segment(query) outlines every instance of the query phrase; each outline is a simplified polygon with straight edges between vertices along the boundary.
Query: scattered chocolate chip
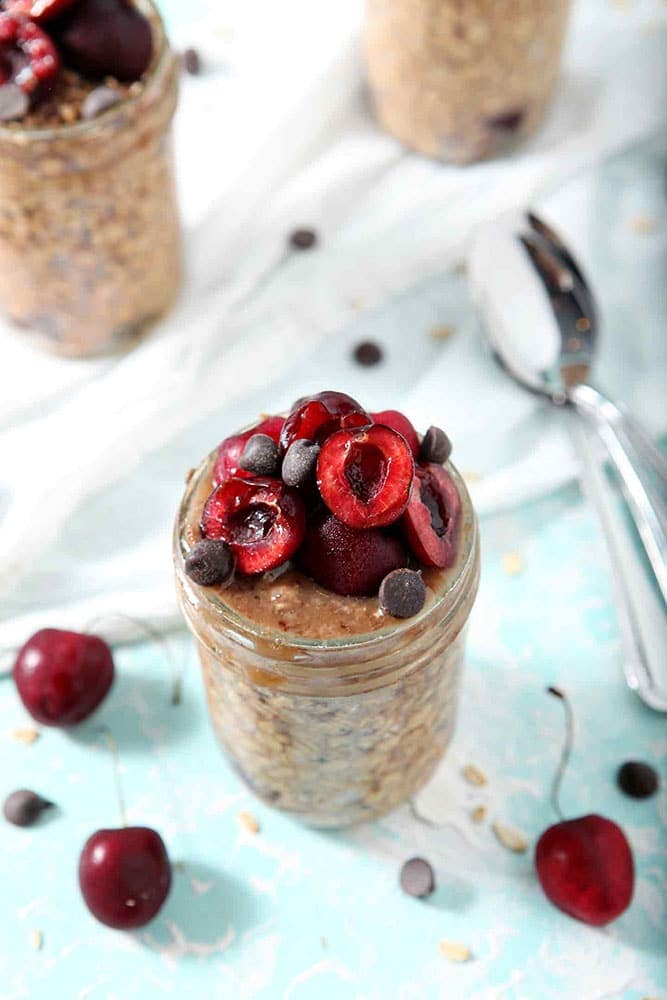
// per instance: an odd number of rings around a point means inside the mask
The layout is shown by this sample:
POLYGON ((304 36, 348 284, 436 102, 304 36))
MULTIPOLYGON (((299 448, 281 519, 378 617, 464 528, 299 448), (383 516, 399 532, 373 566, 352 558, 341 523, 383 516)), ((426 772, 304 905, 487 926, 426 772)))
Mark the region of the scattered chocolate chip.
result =
POLYGON ((33 825, 37 820, 43 811, 53 807, 53 803, 43 798, 33 791, 22 789, 13 792, 6 799, 3 806, 3 812, 6 820, 16 826, 25 827, 33 825))
POLYGON ((304 439, 297 439, 289 447, 283 460, 282 469, 282 478, 286 485, 294 487, 305 487, 313 480, 320 448, 317 443, 304 439))
POLYGON ((384 612, 396 618, 409 618, 414 616, 423 608, 426 598, 426 588, 420 572, 404 568, 391 571, 382 581, 379 591, 379 600, 380 606, 384 612))
POLYGON ((502 131, 512 132, 517 130, 521 125, 524 119, 524 112, 518 108, 500 113, 486 119, 486 124, 492 128, 502 131))
POLYGON ((239 463, 241 469, 259 476, 273 476, 277 474, 280 460, 278 448, 272 438, 265 434, 259 433, 251 436, 247 442, 239 463))
POLYGON ((121 99, 120 95, 117 91, 110 87, 100 86, 91 91, 86 97, 83 103, 81 112, 83 119, 90 120, 95 118, 102 113, 119 103, 121 99))
POLYGON ((201 57, 197 49, 190 47, 185 50, 182 57, 183 65, 187 73, 191 75, 196 76, 201 73, 202 65, 201 57))
POLYGON ((647 798, 655 794, 659 786, 659 776, 655 769, 647 763, 635 761, 629 761, 620 766, 617 775, 617 781, 619 786, 624 793, 631 797, 640 799, 647 798))
POLYGON ((187 555, 185 562, 185 570, 188 576, 196 583, 202 586, 222 585, 231 582, 235 567, 235 561, 232 551, 224 541, 213 539, 204 539, 196 544, 187 555))
POLYGON ((452 444, 445 432, 434 426, 428 427, 428 429, 422 441, 420 449, 420 461, 430 463, 439 464, 443 464, 450 458, 452 451, 452 444))
POLYGON ((16 84, 12 83, 6 83, 0 87, 0 121, 5 122, 18 120, 24 117, 27 113, 29 109, 30 103, 28 96, 22 88, 16 84))
POLYGON ((435 875, 432 867, 425 859, 414 857, 405 862, 400 873, 400 885, 405 893, 416 898, 424 898, 432 894, 435 889, 435 875))
POLYGON ((303 250, 310 249, 315 246, 318 240, 317 234, 314 230, 306 228, 295 229, 290 235, 289 240, 292 247, 296 249, 303 250))
POLYGON ((383 353, 381 348, 376 343, 369 341, 365 341, 356 346, 353 353, 354 358, 358 364, 367 367, 374 366, 380 363, 383 359, 383 353))

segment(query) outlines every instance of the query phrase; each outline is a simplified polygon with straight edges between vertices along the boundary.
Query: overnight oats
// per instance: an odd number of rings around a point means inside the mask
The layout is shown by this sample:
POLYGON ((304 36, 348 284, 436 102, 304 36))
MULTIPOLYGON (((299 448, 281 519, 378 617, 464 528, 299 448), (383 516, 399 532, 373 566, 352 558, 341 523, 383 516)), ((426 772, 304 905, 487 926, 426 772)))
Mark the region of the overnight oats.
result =
POLYGON ((479 582, 479 545, 476 519, 463 481, 449 461, 451 446, 444 432, 432 426, 421 440, 406 417, 394 410, 371 414, 343 393, 327 392, 298 401, 287 417, 264 417, 257 426, 228 438, 190 475, 175 527, 174 552, 179 603, 198 644, 210 712, 216 734, 237 772, 261 799, 316 826, 338 826, 372 819, 404 803, 429 779, 452 737, 458 702, 467 623, 479 582))
POLYGON ((53 351, 74 356, 102 354, 130 347, 170 307, 180 288, 181 240, 173 171, 171 124, 177 101, 179 61, 171 50, 155 7, 145 0, 4 0, 0 17, 0 308, 16 327, 53 351))
POLYGON ((381 125, 404 144, 422 154, 462 164, 504 152, 537 128, 553 96, 571 0, 478 0, 466 4, 452 0, 367 0, 365 35, 365 60, 372 99, 381 125))

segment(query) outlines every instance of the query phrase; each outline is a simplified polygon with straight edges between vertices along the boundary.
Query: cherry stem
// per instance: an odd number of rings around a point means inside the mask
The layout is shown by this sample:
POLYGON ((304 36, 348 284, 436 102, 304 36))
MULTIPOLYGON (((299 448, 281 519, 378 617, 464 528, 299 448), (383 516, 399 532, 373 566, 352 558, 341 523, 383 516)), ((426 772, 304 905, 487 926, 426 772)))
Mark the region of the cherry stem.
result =
POLYGON ((100 728, 100 732, 105 738, 112 755, 113 768, 117 799, 122 827, 127 827, 127 817, 120 773, 119 754, 117 744, 110 729, 106 726, 100 728))
POLYGON ((574 738, 574 717, 572 707, 566 695, 558 688, 551 686, 547 688, 547 692, 561 701, 565 712, 566 724, 565 737, 560 759, 552 785, 550 800, 555 813, 561 822, 564 818, 560 805, 560 794, 562 782, 572 753, 574 738))
POLYGON ((129 622, 136 628, 150 638, 161 650, 169 665, 172 676, 172 683, 171 704, 175 706, 180 705, 182 700, 182 682, 181 669, 175 661, 171 649, 163 636, 154 626, 147 622, 119 612, 116 612, 96 618, 84 631, 92 633, 94 628, 110 618, 115 618, 129 622))

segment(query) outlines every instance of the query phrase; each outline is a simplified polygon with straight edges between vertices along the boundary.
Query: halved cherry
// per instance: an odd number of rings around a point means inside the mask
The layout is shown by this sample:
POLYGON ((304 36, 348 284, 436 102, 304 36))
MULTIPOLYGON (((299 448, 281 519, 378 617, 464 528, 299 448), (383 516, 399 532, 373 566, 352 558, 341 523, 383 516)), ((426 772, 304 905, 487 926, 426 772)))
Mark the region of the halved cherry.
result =
POLYGON ((12 12, 24 13, 34 21, 39 22, 45 21, 55 17, 62 13, 74 4, 78 0, 5 0, 5 9, 12 12))
POLYGON ((320 585, 338 594, 349 596, 363 596, 376 594, 384 577, 393 570, 407 566, 408 556, 405 548, 399 539, 385 534, 379 529, 357 530, 350 528, 333 515, 328 513, 319 517, 309 526, 304 543, 299 552, 298 558, 300 567, 320 585))
POLYGON ((364 426, 371 423, 371 418, 356 400, 345 394, 333 391, 326 391, 316 395, 299 400, 287 418, 281 433, 280 443, 284 453, 296 439, 307 439, 320 444, 329 436, 340 429, 364 426))
POLYGON ((23 13, 0 13, 0 85, 14 83, 35 101, 49 94, 54 88, 61 66, 60 56, 52 40, 37 24, 23 13))
POLYGON ((419 457, 420 445, 419 438, 414 427, 407 417, 399 411, 393 410, 387 410, 370 414, 374 423, 381 424, 389 427, 401 434, 407 441, 410 447, 416 461, 419 457))
POLYGON ((213 481, 215 486, 233 476, 245 478, 251 475, 239 467, 240 460, 248 440, 254 434, 266 434, 278 445, 281 431, 285 422, 284 418, 279 416, 269 416, 252 428, 239 434, 233 435, 223 440, 218 449, 218 455, 215 463, 213 481))
POLYGON ((406 509, 410 496, 414 474, 414 462, 409 445, 403 436, 390 428, 380 425, 374 425, 359 429, 338 431, 325 441, 320 452, 317 469, 317 480, 321 495, 329 510, 351 528, 361 529, 385 526, 397 520, 406 509))
POLYGON ((422 564, 439 568, 446 568, 452 565, 456 557, 456 534, 461 508, 461 500, 457 489, 450 475, 440 465, 428 464, 416 468, 415 480, 411 498, 403 517, 403 527, 412 552, 422 564))
POLYGON ((216 487, 206 502, 202 515, 201 530, 204 537, 223 540, 229 545, 236 558, 238 572, 250 575, 261 573, 279 566, 293 555, 302 543, 306 528, 306 514, 304 504, 295 490, 289 488, 280 479, 232 477, 216 487))
POLYGON ((153 52, 153 31, 149 21, 134 3, 123 0, 78 0, 53 26, 54 35, 63 52, 67 65, 92 78, 103 78, 110 75, 122 81, 129 82, 139 80, 150 65, 153 52))

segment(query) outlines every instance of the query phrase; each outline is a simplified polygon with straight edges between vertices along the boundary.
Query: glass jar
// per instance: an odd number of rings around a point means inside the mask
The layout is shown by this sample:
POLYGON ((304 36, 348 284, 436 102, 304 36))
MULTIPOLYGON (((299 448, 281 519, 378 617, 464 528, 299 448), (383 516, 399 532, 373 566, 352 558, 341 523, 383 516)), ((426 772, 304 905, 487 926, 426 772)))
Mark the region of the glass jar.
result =
POLYGON ((152 22, 155 51, 153 66, 141 88, 92 120, 49 128, 22 128, 19 123, 0 127, 0 306, 12 322, 54 352, 75 356, 102 354, 131 346, 144 331, 171 306, 181 284, 181 238, 173 169, 171 123, 178 98, 179 62, 169 46, 160 17, 150 0, 139 0, 136 5, 152 22))
POLYGON ((188 625, 197 640, 211 719, 218 739, 236 770, 260 798, 314 826, 335 827, 373 819, 404 803, 429 779, 449 744, 454 729, 464 655, 466 626, 479 583, 479 544, 477 523, 465 485, 454 469, 450 467, 463 501, 459 554, 456 566, 419 615, 402 623, 392 619, 377 632, 323 640, 264 629, 236 613, 224 600, 224 591, 198 586, 184 573, 184 561, 200 511, 196 499, 211 473, 215 453, 191 476, 176 520, 174 550, 178 599, 188 625))
POLYGON ((367 0, 365 31, 365 59, 369 84, 377 116, 382 126, 405 145, 428 156, 457 163, 466 163, 503 152, 536 129, 549 105, 557 78, 571 0, 438 0, 367 0))

